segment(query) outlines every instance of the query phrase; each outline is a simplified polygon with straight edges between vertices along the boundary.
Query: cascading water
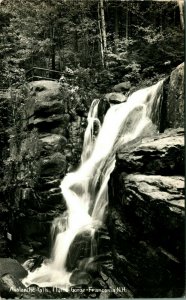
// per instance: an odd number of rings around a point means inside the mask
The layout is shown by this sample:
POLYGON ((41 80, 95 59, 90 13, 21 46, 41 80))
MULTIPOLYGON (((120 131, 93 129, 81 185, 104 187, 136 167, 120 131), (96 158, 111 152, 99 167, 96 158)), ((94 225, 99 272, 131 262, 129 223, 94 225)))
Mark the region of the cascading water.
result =
POLYGON ((155 124, 158 119, 158 109, 160 106, 160 100, 162 92, 163 82, 162 80, 155 85, 138 91, 134 93, 128 98, 127 102, 112 106, 108 111, 101 126, 97 117, 98 105, 99 100, 94 100, 91 106, 88 116, 88 124, 85 135, 80 167, 77 171, 67 174, 61 183, 61 189, 67 205, 67 212, 62 216, 55 219, 53 223, 53 231, 55 238, 51 258, 43 263, 41 267, 30 273, 23 281, 26 286, 34 283, 42 287, 51 286, 60 287, 67 290, 70 285, 69 280, 71 274, 66 269, 66 262, 69 248, 77 234, 88 231, 93 235, 96 229, 103 225, 105 211, 108 201, 108 197, 107 186, 110 175, 114 168, 115 164, 115 154, 119 147, 140 136, 144 129, 152 123, 152 119, 155 124), (99 130, 95 140, 94 129, 95 123, 99 130))

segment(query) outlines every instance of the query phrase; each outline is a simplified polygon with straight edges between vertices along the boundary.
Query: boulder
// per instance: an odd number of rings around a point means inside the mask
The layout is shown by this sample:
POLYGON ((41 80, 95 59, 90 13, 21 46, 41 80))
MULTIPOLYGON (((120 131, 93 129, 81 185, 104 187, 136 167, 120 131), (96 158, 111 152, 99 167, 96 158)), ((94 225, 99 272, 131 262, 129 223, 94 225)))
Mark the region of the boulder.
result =
POLYGON ((29 83, 29 87, 31 92, 30 95, 36 99, 36 101, 45 102, 49 100, 54 99, 59 95, 60 91, 60 83, 56 81, 46 80, 42 80, 38 81, 31 81, 33 82, 29 83))
POLYGON ((122 103, 127 101, 127 97, 125 96, 121 93, 113 92, 114 93, 109 93, 105 95, 106 100, 110 103, 113 104, 117 104, 122 103))
POLYGON ((75 270, 72 274, 70 278, 70 282, 73 284, 80 285, 87 285, 91 283, 92 279, 92 277, 86 272, 78 270, 75 270))
POLYGON ((61 114, 65 112, 64 106, 62 101, 52 100, 54 101, 48 101, 42 102, 40 101, 36 102, 34 111, 34 115, 38 117, 48 117, 49 115, 56 114, 61 114))
POLYGON ((110 105, 109 101, 105 101, 105 99, 101 99, 101 100, 98 105, 98 118, 101 122, 102 124, 103 122, 103 120, 105 115, 107 111, 110 107, 110 105))
POLYGON ((131 174, 123 177, 123 181, 124 179, 124 184, 126 192, 125 196, 123 197, 123 201, 131 201, 131 197, 129 195, 144 202, 152 201, 158 203, 163 202, 171 211, 182 214, 184 211, 184 176, 172 176, 150 175, 135 174, 131 174))
POLYGON ((51 177, 52 178, 45 177, 41 177, 39 180, 38 185, 39 183, 39 189, 40 191, 44 191, 49 190, 53 188, 58 188, 60 186, 61 180, 59 179, 55 179, 51 177))
POLYGON ((36 117, 31 120, 30 119, 29 126, 30 126, 38 128, 39 131, 44 132, 50 132, 52 129, 62 125, 65 126, 69 123, 70 117, 70 115, 66 114, 54 114, 47 117, 48 118, 40 117, 38 118, 36 117))
POLYGON ((118 93, 123 92, 128 92, 130 90, 131 86, 131 85, 130 81, 124 81, 126 82, 122 82, 118 84, 113 87, 114 92, 120 92, 118 93))
POLYGON ((91 256, 92 244, 92 239, 91 232, 87 231, 86 231, 78 234, 77 234, 69 249, 69 250, 66 263, 67 270, 70 271, 74 270, 77 266, 81 259, 88 258, 91 256))
POLYGON ((0 279, 0 295, 4 298, 10 298, 12 299, 16 297, 21 298, 23 297, 24 292, 26 292, 26 288, 19 279, 12 275, 13 274, 5 273, 0 279))
POLYGON ((54 175, 56 176, 64 174, 66 170, 66 160, 64 156, 59 152, 56 152, 50 156, 45 158, 41 161, 41 169, 40 174, 45 177, 46 176, 54 175))
POLYGON ((184 175, 184 130, 181 128, 173 130, 168 130, 164 133, 149 138, 145 138, 136 142, 135 141, 126 145, 126 146, 122 148, 118 154, 118 161, 117 159, 118 168, 123 170, 128 173, 133 172, 141 172, 147 174, 176 175, 184 175))
MULTIPOLYGON (((42 109, 43 108, 44 108, 44 112, 51 109, 49 106, 47 107, 47 103, 58 100, 60 101, 60 85, 59 83, 55 81, 46 80, 43 80, 39 81, 33 81, 28 84, 28 89, 30 90, 29 94, 30 94, 29 100, 26 106, 26 110, 27 118, 32 118, 36 110, 36 113, 40 113, 42 109)), ((51 104, 51 108, 53 105, 55 106, 56 104, 51 104)))
POLYGON ((172 128, 183 127, 184 127, 184 63, 182 63, 172 72, 170 76, 170 80, 168 88, 167 103, 167 117, 168 127, 172 128))
POLYGON ((62 136, 57 134, 46 134, 40 138, 40 140, 42 144, 42 151, 46 151, 48 153, 54 152, 58 152, 62 151, 67 141, 65 137, 62 136))
POLYGON ((21 279, 28 275, 26 274, 28 273, 18 261, 14 259, 8 258, 0 258, 0 276, 2 276, 7 273, 8 273, 14 276, 19 279, 21 279))

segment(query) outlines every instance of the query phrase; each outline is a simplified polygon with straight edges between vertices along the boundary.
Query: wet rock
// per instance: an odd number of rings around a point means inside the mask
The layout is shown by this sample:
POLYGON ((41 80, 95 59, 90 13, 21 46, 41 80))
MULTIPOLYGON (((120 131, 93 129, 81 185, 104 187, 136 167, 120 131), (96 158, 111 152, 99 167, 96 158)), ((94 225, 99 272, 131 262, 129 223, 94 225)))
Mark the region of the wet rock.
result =
POLYGON ((46 257, 44 257, 40 255, 36 255, 34 256, 26 261, 25 261, 23 265, 25 269, 31 272, 32 272, 39 267, 40 267, 43 262, 45 258, 46 257))
POLYGON ((170 80, 168 88, 167 103, 167 117, 168 127, 172 128, 183 127, 184 127, 184 63, 182 63, 172 72, 170 76, 170 80))
POLYGON ((126 102, 127 99, 128 98, 121 93, 117 93, 115 92, 113 93, 109 93, 105 95, 106 100, 110 103, 112 104, 116 104, 124 102, 126 102))
POLYGON ((50 178, 46 177, 46 178, 43 177, 39 179, 39 183, 38 183, 41 191, 42 190, 50 190, 52 188, 58 188, 60 186, 61 180, 59 179, 50 178))
POLYGON ((20 279, 24 278, 27 274, 28 273, 18 261, 14 259, 8 258, 0 258, 0 276, 1 276, 7 273, 11 274, 17 278, 20 279))
POLYGON ((94 278, 97 274, 98 276, 99 270, 99 264, 96 260, 95 257, 90 257, 92 258, 85 258, 81 260, 80 261, 78 265, 78 269, 83 270, 87 272, 93 276, 94 278))
POLYGON ((54 205, 60 204, 61 202, 62 206, 66 203, 65 202, 62 195, 61 190, 60 188, 53 188, 55 189, 51 189, 47 191, 41 192, 40 194, 42 201, 40 201, 40 205, 44 205, 45 207, 45 204, 54 205))
POLYGON ((115 92, 125 92, 129 90, 130 90, 131 86, 131 85, 130 81, 126 81, 121 83, 120 83, 114 86, 113 89, 115 92))
POLYGON ((42 160, 41 169, 41 176, 50 176, 51 174, 54 175, 54 174, 57 175, 64 174, 64 173, 66 169, 66 161, 64 156, 59 152, 57 152, 48 157, 42 160))
POLYGON ((77 235, 71 245, 68 253, 66 265, 68 271, 71 271, 76 268, 78 263, 81 259, 88 258, 91 256, 91 244, 92 238, 90 232, 87 231, 77 235))
POLYGON ((132 143, 127 145, 118 153, 118 167, 124 170, 129 173, 135 170, 135 172, 142 172, 148 174, 153 174, 172 175, 176 174, 179 175, 184 175, 184 130, 180 128, 173 130, 167 130, 166 132, 156 136, 142 139, 142 141, 139 140, 136 144, 132 143))
POLYGON ((92 280, 92 277, 86 272, 78 270, 75 270, 72 274, 70 278, 70 282, 73 284, 80 285, 89 285, 92 280))
POLYGON ((107 101, 104 99, 103 99, 99 102, 98 109, 98 117, 102 124, 103 122, 103 120, 106 113, 110 107, 110 104, 108 100, 107 101))
POLYGON ((108 255, 106 254, 110 252, 111 243, 110 242, 110 238, 107 230, 103 228, 99 228, 95 233, 94 238, 96 245, 96 252, 99 256, 101 254, 108 255))

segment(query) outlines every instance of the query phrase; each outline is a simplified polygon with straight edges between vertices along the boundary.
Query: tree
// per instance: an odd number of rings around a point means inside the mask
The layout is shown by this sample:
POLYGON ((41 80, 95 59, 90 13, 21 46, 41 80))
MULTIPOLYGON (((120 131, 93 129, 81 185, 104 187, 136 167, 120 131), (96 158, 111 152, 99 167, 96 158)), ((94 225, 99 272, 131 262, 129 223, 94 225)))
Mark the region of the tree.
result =
POLYGON ((100 33, 100 41, 101 51, 102 61, 102 65, 105 66, 105 54, 107 50, 107 41, 106 28, 105 17, 104 8, 104 4, 103 0, 99 0, 98 5, 98 21, 100 33))
POLYGON ((180 16, 180 22, 182 30, 184 30, 184 12, 183 14, 184 6, 184 1, 182 0, 177 0, 179 8, 180 16))

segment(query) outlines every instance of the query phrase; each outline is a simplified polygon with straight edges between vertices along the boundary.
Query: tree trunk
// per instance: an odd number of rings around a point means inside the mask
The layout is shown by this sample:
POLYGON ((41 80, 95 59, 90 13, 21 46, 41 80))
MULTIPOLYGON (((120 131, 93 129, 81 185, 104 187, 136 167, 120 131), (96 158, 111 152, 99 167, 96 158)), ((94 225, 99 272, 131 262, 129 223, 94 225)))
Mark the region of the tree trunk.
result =
POLYGON ((115 53, 117 53, 117 52, 118 44, 117 46, 118 42, 119 34, 119 30, 118 15, 118 8, 119 7, 115 6, 115 27, 114 25, 115 36, 114 41, 115 39, 115 53))
POLYGON ((184 30, 184 15, 183 11, 184 5, 184 1, 182 0, 177 0, 178 6, 179 6, 180 18, 180 22, 182 30, 184 30))
POLYGON ((52 47, 52 70, 55 70, 55 45, 53 42, 52 47))
POLYGON ((115 39, 118 39, 119 35, 119 31, 118 16, 118 8, 119 7, 115 6, 115 39))
POLYGON ((129 18, 128 7, 128 3, 127 1, 126 14, 126 37, 125 35, 126 39, 126 43, 128 43, 128 28, 129 18))
POLYGON ((101 23, 101 27, 103 42, 103 46, 104 52, 105 52, 107 48, 107 44, 106 29, 105 18, 104 7, 103 0, 100 0, 100 7, 101 23))
POLYGON ((56 57, 55 53, 56 55, 55 51, 56 53, 55 44, 55 40, 54 35, 55 37, 55 31, 54 33, 55 30, 53 26, 52 29, 52 58, 51 56, 52 60, 52 70, 55 70, 55 65, 56 67, 55 60, 55 55, 56 57))
POLYGON ((101 59, 102 65, 104 68, 105 64, 104 49, 103 41, 103 37, 101 27, 101 23, 100 8, 100 4, 98 1, 98 25, 99 29, 100 45, 100 49, 101 59))

